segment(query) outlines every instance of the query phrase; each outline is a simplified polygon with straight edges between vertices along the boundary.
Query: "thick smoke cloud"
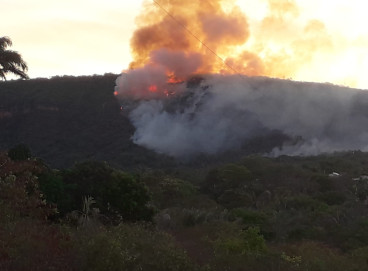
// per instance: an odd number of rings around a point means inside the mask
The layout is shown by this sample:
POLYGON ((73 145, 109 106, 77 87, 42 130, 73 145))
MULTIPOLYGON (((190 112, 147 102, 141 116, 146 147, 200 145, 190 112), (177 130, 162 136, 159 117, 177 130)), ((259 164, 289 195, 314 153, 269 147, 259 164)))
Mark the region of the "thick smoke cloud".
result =
POLYGON ((368 144, 368 96, 368 92, 339 87, 329 84, 303 83, 258 77, 252 78, 235 75, 230 76, 210 75, 197 87, 187 88, 185 84, 175 85, 176 90, 180 95, 145 101, 140 101, 130 114, 130 118, 136 130, 132 138, 135 143, 156 151, 176 157, 188 157, 202 153, 213 154, 225 151, 238 149, 250 139, 261 136, 276 130, 292 138, 299 138, 298 141, 285 142, 282 148, 274 148, 270 155, 314 155, 319 153, 346 150, 368 150, 368 144))
POLYGON ((179 51, 173 51, 165 49, 161 49, 150 52, 150 61, 145 66, 131 70, 127 73, 120 75, 117 80, 116 94, 122 98, 130 98, 139 99, 143 98, 147 99, 166 95, 170 92, 170 88, 167 83, 172 81, 173 82, 181 81, 186 78, 192 73, 196 71, 201 64, 202 60, 201 55, 197 53, 187 53, 179 51))
POLYGON ((269 155, 305 155, 344 150, 368 150, 368 133, 364 131, 368 123, 368 96, 365 92, 326 84, 300 83, 278 79, 268 79, 264 77, 248 77, 237 74, 260 76, 340 83, 354 86, 354 77, 365 69, 354 70, 351 60, 355 58, 357 51, 351 49, 351 42, 331 32, 327 24, 317 19, 304 17, 295 0, 266 0, 266 12, 255 21, 241 11, 234 0, 208 0, 204 1, 160 0, 154 3, 147 0, 137 20, 137 29, 132 35, 131 44, 133 60, 129 70, 118 77, 115 93, 122 102, 133 101, 134 106, 129 115, 136 130, 132 138, 135 143, 175 157, 190 157, 201 153, 214 154, 241 148, 255 138, 277 134, 288 140, 280 147, 275 146, 269 155), (202 81, 198 79, 187 82, 192 75, 207 74, 202 81))
MULTIPOLYGON (((226 66, 216 54, 223 56, 231 56, 235 48, 246 43, 250 36, 247 18, 233 0, 180 1, 176 0, 160 0, 156 5, 152 5, 152 2, 147 2, 137 20, 138 29, 134 33, 131 40, 132 55, 134 60, 130 65, 131 69, 140 68, 152 62, 152 52, 163 49, 164 48, 172 52, 185 52, 188 54, 195 52, 201 56, 201 60, 197 67, 190 72, 195 73, 213 73, 226 70, 226 66)), ((173 75, 181 77, 173 71, 172 71, 173 75)))
POLYGON ((171 74, 177 78, 183 79, 187 78, 190 74, 194 73, 200 66, 202 62, 201 54, 197 53, 187 53, 179 51, 170 51, 166 49, 159 49, 161 50, 156 50, 151 53, 151 58, 152 62, 159 66, 164 67, 167 74, 171 76, 171 74))
MULTIPOLYGON (((131 39, 131 48, 133 60, 129 67, 131 69, 141 68, 152 62, 152 52, 163 49, 175 52, 196 53, 201 55, 200 65, 191 72, 203 74, 218 73, 226 74, 239 73, 251 76, 267 76, 275 78, 290 78, 318 82, 331 82, 338 84, 366 88, 368 83, 364 72, 367 68, 367 37, 366 32, 358 23, 350 25, 351 17, 346 20, 341 20, 342 9, 341 5, 342 1, 329 9, 328 4, 316 5, 316 15, 320 13, 317 7, 324 6, 327 12, 325 17, 317 16, 305 10, 305 3, 310 1, 282 0, 272 0, 252 1, 258 4, 257 12, 250 7, 242 6, 242 10, 238 5, 243 1, 227 0, 189 0, 185 1, 177 0, 156 0, 157 5, 151 1, 145 1, 140 14, 137 18, 137 28, 131 39), (345 21, 344 28, 335 26, 335 20, 339 22, 345 21), (347 32, 348 27, 352 29, 347 32)), ((354 0, 351 5, 356 9, 358 0, 354 0)))

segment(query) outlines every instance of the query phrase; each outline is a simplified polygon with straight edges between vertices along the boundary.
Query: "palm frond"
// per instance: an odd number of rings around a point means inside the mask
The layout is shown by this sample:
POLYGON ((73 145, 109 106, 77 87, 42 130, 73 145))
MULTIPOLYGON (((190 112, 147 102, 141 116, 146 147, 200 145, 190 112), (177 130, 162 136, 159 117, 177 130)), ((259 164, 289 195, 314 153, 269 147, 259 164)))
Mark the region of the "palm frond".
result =
POLYGON ((4 50, 8 47, 12 46, 12 42, 10 38, 5 36, 6 37, 0 37, 0 50, 4 50))
POLYGON ((28 75, 23 71, 13 66, 9 67, 6 71, 6 72, 10 72, 16 75, 17 75, 23 79, 29 79, 28 75))
POLYGON ((0 79, 6 80, 5 73, 0 67, 0 79))
POLYGON ((10 38, 6 37, 1 37, 0 40, 0 78, 4 80, 6 80, 6 74, 8 73, 12 73, 22 78, 23 79, 27 79, 29 78, 26 72, 28 71, 28 67, 25 61, 23 60, 21 55, 16 51, 9 50, 5 50, 7 47, 12 45, 10 38))

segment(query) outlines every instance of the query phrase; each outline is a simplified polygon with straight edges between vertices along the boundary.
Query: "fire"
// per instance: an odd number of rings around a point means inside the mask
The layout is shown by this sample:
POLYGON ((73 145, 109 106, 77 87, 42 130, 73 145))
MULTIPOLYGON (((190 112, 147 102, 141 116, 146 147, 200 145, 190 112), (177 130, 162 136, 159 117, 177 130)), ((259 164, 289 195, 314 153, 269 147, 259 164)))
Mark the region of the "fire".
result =
POLYGON ((118 91, 115 90, 113 94, 115 95, 113 96, 117 96, 119 94, 118 91))
MULTIPOLYGON (((355 38, 354 44, 339 35, 335 35, 321 19, 307 18, 295 0, 267 0, 255 17, 249 18, 252 14, 244 3, 255 1, 216 0, 199 1, 195 0, 182 1, 178 0, 157 0, 155 4, 150 1, 146 1, 141 14, 137 19, 138 27, 131 40, 132 56, 134 60, 129 66, 133 70, 138 68, 153 67, 161 70, 168 77, 167 82, 172 84, 181 82, 193 74, 222 73, 239 73, 252 76, 266 76, 302 80, 330 82, 341 84, 345 82, 354 82, 349 68, 346 63, 353 66, 355 62, 368 63, 368 57, 364 52, 365 62, 359 57, 363 54, 363 46, 367 43, 366 39, 355 38), (351 56, 353 63, 346 61, 343 55, 351 56), (355 52, 350 52, 353 45, 362 50, 355 52), (235 3, 244 4, 243 10, 235 3), (341 70, 346 71, 346 75, 341 77, 341 70), (336 69, 340 73, 332 73, 332 68, 336 69)), ((150 86, 148 92, 158 92, 158 89, 150 86)), ((360 64, 359 70, 366 70, 367 65, 360 64)))
POLYGON ((158 87, 155 85, 150 85, 148 88, 149 91, 152 92, 157 92, 158 91, 158 87))
POLYGON ((168 84, 176 84, 184 82, 185 80, 177 78, 174 76, 170 76, 169 74, 167 81, 168 84))

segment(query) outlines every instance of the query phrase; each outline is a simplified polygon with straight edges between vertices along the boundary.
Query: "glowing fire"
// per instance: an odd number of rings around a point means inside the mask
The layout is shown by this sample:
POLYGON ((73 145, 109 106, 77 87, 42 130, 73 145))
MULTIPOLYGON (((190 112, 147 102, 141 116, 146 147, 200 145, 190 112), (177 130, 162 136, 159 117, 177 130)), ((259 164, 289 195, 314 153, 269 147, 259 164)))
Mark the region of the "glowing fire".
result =
POLYGON ((173 77, 168 77, 167 83, 172 84, 176 84, 184 82, 185 80, 180 79, 173 77))
POLYGON ((114 96, 117 96, 119 94, 118 91, 114 91, 113 95, 114 93, 114 96))
POLYGON ((158 91, 158 87, 155 85, 150 85, 148 89, 150 92, 157 92, 158 91))

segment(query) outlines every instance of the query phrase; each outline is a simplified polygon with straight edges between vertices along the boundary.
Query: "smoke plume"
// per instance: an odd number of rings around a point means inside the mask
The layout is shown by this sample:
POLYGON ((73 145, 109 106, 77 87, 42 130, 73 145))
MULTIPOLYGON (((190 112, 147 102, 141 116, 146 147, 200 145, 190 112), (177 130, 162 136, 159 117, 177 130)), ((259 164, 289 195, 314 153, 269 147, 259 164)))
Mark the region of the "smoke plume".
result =
POLYGON ((303 83, 259 77, 250 78, 237 75, 210 75, 197 86, 188 88, 185 84, 175 86, 180 95, 166 98, 141 101, 130 113, 131 120, 136 129, 133 139, 135 143, 165 154, 177 157, 186 157, 202 153, 210 154, 239 149, 251 139, 278 131, 292 138, 298 138, 298 141, 286 141, 281 148, 277 147, 272 150, 271 155, 314 155, 326 152, 349 150, 368 150, 368 133, 365 128, 368 124, 368 92, 339 87, 329 84, 303 83))
POLYGON ((329 70, 339 70, 340 66, 332 59, 349 47, 349 42, 343 38, 332 35, 323 21, 302 17, 303 13, 293 0, 268 0, 265 14, 256 23, 243 13, 234 0, 210 0, 200 1, 159 0, 146 2, 137 21, 137 28, 131 40, 133 61, 128 69, 117 79, 115 93, 122 102, 133 101, 134 106, 130 110, 129 116, 136 129, 132 139, 135 143, 156 151, 176 157, 188 157, 202 153, 213 154, 241 148, 254 138, 279 132, 289 140, 271 150, 271 155, 304 155, 343 150, 368 150, 368 135, 364 130, 368 122, 368 96, 365 92, 327 84, 303 83, 264 77, 303 79, 339 83, 357 84, 349 76, 329 77, 329 70))
MULTIPOLYGON (((200 58, 200 64, 186 68, 187 72, 203 74, 215 73, 228 74, 239 73, 251 76, 264 76, 316 82, 326 82, 353 87, 368 88, 368 82, 363 71, 367 69, 368 57, 366 53, 367 41, 367 33, 363 31, 361 25, 352 25, 348 32, 338 32, 338 28, 334 28, 328 20, 336 10, 343 10, 337 2, 335 8, 330 10, 325 19, 320 17, 316 18, 303 10, 303 3, 308 0, 259 0, 264 7, 255 17, 253 9, 245 7, 241 8, 235 4, 243 1, 227 0, 207 0, 203 1, 193 0, 184 1, 174 0, 149 0, 143 5, 141 14, 137 18, 137 28, 131 39, 131 48, 133 60, 130 66, 130 70, 158 64, 152 55, 157 51, 166 50, 168 54, 180 52, 186 55, 197 54, 200 58)), ((166 67, 166 73, 177 80, 185 80, 185 74, 176 74, 172 67, 166 67)), ((341 22, 341 17, 345 14, 335 14, 334 20, 341 22)), ((349 26, 347 18, 344 28, 349 26)), ((358 6, 356 1, 350 5, 358 6)))

